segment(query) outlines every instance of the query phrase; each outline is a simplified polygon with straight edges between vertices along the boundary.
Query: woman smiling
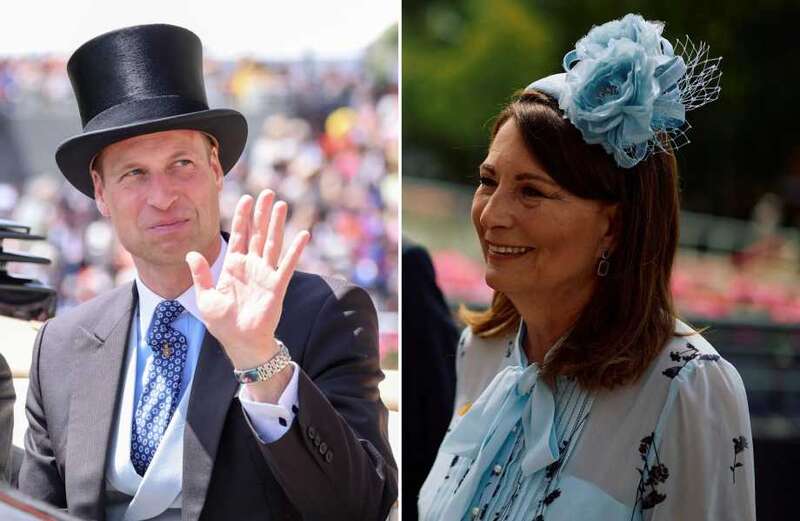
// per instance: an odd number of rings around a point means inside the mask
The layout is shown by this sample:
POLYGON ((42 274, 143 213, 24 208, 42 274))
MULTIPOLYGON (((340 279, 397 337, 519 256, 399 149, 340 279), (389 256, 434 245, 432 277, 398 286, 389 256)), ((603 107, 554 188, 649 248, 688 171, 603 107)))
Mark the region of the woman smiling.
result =
POLYGON ((484 519, 489 520, 755 519, 753 463, 746 396, 739 374, 696 332, 677 318, 670 294, 670 276, 678 239, 678 181, 674 153, 687 126, 684 112, 716 98, 719 60, 705 60, 706 47, 680 57, 661 33, 663 25, 631 15, 592 29, 564 59, 565 73, 535 81, 498 115, 473 201, 472 218, 486 263, 486 282, 496 291, 489 310, 461 312, 468 326, 460 340, 457 365, 456 413, 419 499, 420 519, 436 520, 484 519))

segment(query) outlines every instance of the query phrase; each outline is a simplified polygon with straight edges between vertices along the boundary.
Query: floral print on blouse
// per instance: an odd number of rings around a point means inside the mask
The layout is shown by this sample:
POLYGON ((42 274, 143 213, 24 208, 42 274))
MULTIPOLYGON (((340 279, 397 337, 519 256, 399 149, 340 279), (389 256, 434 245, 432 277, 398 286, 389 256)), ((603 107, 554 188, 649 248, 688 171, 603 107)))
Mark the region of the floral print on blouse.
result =
POLYGON ((702 337, 677 320, 675 331, 689 335, 673 337, 643 376, 634 384, 612 391, 588 393, 570 379, 558 377, 553 387, 538 378, 537 364, 527 364, 521 346, 524 324, 513 337, 482 339, 465 330, 459 342, 457 364, 458 377, 455 413, 434 465, 419 495, 420 520, 530 520, 534 521, 593 520, 755 520, 755 501, 751 431, 744 386, 736 370, 702 337))

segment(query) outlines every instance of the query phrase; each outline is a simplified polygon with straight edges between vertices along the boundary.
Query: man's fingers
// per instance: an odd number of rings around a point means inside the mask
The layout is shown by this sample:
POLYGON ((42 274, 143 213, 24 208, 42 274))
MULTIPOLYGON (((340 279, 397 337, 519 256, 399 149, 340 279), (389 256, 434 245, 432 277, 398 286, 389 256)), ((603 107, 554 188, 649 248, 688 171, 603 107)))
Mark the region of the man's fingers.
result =
POLYGON ((189 267, 198 296, 204 291, 213 289, 213 279, 208 262, 203 255, 194 251, 189 251, 186 256, 185 259, 189 267))
POLYGON ((270 215, 275 194, 270 190, 263 190, 259 195, 257 201, 256 199, 254 214, 250 231, 249 249, 249 253, 262 256, 267 235, 267 232, 270 221, 270 215))
POLYGON ((278 266, 278 262, 282 250, 283 244, 284 227, 288 210, 287 204, 283 201, 278 201, 274 206, 272 212, 271 220, 269 224, 269 231, 264 249, 264 257, 270 267, 274 268, 278 266))
POLYGON ((253 198, 249 195, 243 195, 240 199, 235 209, 232 222, 230 240, 228 250, 231 252, 246 254, 248 245, 249 236, 250 216, 253 204, 253 198))
POLYGON ((310 239, 310 233, 304 230, 296 235, 286 254, 277 270, 279 275, 278 280, 281 295, 285 294, 286 289, 303 251, 310 239))

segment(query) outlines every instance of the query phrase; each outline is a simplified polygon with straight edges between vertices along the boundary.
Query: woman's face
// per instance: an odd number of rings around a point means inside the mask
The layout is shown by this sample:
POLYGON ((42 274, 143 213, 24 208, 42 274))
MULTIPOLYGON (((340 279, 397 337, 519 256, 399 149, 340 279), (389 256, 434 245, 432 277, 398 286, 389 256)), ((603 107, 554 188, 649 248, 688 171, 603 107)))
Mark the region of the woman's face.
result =
POLYGON ((596 267, 602 251, 611 247, 610 224, 615 207, 605 203, 576 197, 557 184, 525 145, 513 117, 503 124, 494 139, 485 160, 480 167, 480 184, 473 197, 472 218, 486 261, 486 284, 510 297, 531 298, 555 304, 573 296, 577 298, 590 294, 596 278, 596 267))

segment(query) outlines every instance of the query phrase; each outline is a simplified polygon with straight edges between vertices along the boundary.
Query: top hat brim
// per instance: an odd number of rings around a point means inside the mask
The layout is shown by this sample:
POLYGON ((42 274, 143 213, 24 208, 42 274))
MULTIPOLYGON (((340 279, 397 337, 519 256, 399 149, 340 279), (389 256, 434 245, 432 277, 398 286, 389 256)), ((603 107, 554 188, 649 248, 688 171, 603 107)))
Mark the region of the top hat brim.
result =
POLYGON ((141 135, 170 130, 198 130, 212 135, 219 142, 219 158, 222 169, 225 174, 234 166, 244 150, 247 137, 247 124, 243 115, 235 110, 227 109, 210 109, 178 115, 142 121, 131 124, 84 133, 68 139, 59 146, 56 152, 56 161, 63 174, 71 184, 90 198, 94 198, 94 190, 90 172, 91 161, 104 147, 123 140, 141 135))

